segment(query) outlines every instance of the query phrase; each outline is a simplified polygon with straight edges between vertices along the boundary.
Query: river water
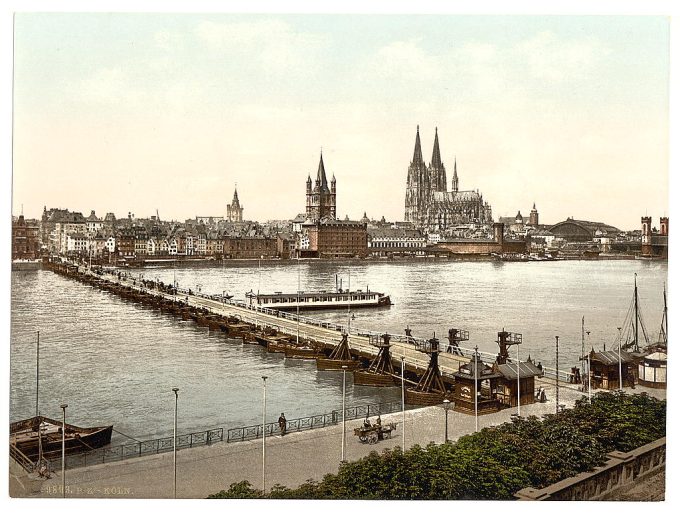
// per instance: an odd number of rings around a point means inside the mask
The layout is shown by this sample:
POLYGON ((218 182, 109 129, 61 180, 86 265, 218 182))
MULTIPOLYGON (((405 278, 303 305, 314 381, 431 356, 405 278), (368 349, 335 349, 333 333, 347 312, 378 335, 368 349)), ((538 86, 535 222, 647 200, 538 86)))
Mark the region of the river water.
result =
MULTIPOLYGON (((261 346, 245 345, 186 321, 132 303, 47 271, 13 272, 11 284, 10 420, 26 419, 36 413, 36 337, 40 330, 40 413, 60 418, 60 403, 68 403, 67 418, 76 425, 114 424, 116 430, 141 439, 172 434, 174 403, 173 387, 179 387, 179 432, 197 431, 219 426, 233 428, 261 423, 262 376, 267 375, 268 421, 274 421, 282 411, 290 419, 341 409, 342 373, 316 370, 315 362, 286 360, 279 354, 267 354, 261 346)), ((471 340, 461 345, 496 354, 496 333, 502 329, 524 334, 520 354, 554 367, 556 334, 560 336, 560 368, 576 365, 581 352, 581 317, 590 333, 588 346, 613 348, 632 299, 634 276, 637 272, 641 311, 650 336, 656 339, 661 320, 668 263, 644 261, 469 262, 424 260, 391 262, 346 261, 230 262, 212 265, 147 268, 130 272, 169 283, 176 279, 180 286, 212 294, 228 293, 241 300, 248 290, 295 292, 299 278, 302 291, 334 289, 336 276, 353 289, 366 288, 388 293, 394 304, 390 308, 353 310, 352 328, 402 333, 408 323, 416 337, 445 336, 450 326, 469 330, 471 340)), ((354 387, 348 374, 347 405, 400 401, 400 390, 354 387)), ((347 310, 313 312, 306 315, 346 324, 347 310)))

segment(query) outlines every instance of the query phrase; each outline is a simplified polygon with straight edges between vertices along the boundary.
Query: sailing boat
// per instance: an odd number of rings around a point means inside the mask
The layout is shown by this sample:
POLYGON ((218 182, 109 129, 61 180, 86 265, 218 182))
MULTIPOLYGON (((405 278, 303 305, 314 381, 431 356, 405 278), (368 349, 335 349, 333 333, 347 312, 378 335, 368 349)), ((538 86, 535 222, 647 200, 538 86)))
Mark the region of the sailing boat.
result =
POLYGON ((634 289, 634 294, 623 324, 626 328, 619 336, 619 343, 622 350, 637 353, 641 353, 640 343, 643 337, 646 348, 650 345, 650 338, 646 329, 639 306, 639 299, 637 283, 637 274, 635 274, 634 289))
POLYGON ((666 296, 666 291, 664 285, 664 307, 660 330, 657 343, 647 348, 647 352, 642 360, 638 365, 638 375, 639 383, 648 387, 665 389, 667 385, 667 344, 668 322, 666 296))

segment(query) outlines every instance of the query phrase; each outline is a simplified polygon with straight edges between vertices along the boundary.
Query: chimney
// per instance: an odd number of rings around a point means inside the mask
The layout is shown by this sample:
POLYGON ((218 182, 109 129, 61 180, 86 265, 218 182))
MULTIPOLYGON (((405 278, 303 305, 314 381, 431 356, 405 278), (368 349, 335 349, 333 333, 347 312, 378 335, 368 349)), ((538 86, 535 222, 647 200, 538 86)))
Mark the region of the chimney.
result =
POLYGON ((498 244, 503 245, 504 239, 504 224, 502 223, 493 223, 493 231, 494 241, 498 244))

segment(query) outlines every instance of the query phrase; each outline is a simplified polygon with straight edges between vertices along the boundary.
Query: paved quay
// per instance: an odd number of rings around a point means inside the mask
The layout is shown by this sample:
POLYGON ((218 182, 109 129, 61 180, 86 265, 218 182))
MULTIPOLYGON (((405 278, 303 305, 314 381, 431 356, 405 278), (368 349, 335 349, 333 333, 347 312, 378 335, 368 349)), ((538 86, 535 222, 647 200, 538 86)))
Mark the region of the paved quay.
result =
MULTIPOLYGON (((262 439, 245 442, 231 443, 224 442, 177 451, 177 498, 204 498, 223 489, 227 489, 231 483, 246 480, 258 489, 262 484, 262 439)), ((171 498, 173 494, 173 453, 167 453, 73 469, 66 472, 67 496, 91 498, 171 498)), ((266 488, 278 483, 292 488, 310 479, 321 480, 326 473, 336 473, 341 456, 342 426, 336 426, 269 437, 266 444, 266 488)), ((445 414, 442 407, 434 406, 406 412, 406 445, 437 443, 443 443, 445 414)), ((51 479, 40 481, 30 480, 18 466, 10 465, 10 496, 15 497, 61 497, 61 472, 54 473, 51 479)), ((401 445, 402 435, 402 412, 382 416, 383 423, 398 422, 393 438, 382 441, 375 445, 361 444, 352 432, 363 423, 361 419, 346 422, 346 460, 357 460, 374 450, 379 451, 401 445)), ((449 439, 454 440, 475 430, 475 416, 449 411, 449 439)), ((544 382, 549 401, 521 407, 522 415, 539 415, 555 412, 554 393, 544 382)), ((510 420, 516 409, 512 408, 495 413, 478 417, 479 428, 496 425, 510 420)), ((570 407, 582 394, 568 386, 560 389, 560 402, 570 407)), ((661 396, 660 392, 637 387, 635 392, 648 391, 653 395, 661 396)))

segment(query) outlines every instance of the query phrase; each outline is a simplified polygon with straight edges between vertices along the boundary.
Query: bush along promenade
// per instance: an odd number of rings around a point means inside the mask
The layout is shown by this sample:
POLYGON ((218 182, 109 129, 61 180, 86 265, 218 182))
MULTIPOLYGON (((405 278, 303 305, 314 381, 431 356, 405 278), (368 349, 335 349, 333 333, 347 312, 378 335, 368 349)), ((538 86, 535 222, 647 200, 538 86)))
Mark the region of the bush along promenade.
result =
POLYGON ((432 443, 425 447, 415 446, 404 452, 399 447, 379 453, 375 452, 355 462, 341 463, 337 474, 328 474, 319 482, 309 481, 293 490, 276 484, 266 495, 244 480, 208 498, 331 499, 429 499, 512 500, 514 493, 525 487, 541 488, 601 465, 606 460, 608 452, 616 450, 627 452, 665 436, 666 414, 666 401, 657 400, 645 394, 601 393, 593 396, 591 404, 585 399, 578 401, 573 409, 542 417, 515 418, 510 422, 461 437, 457 442, 438 445, 432 443))

